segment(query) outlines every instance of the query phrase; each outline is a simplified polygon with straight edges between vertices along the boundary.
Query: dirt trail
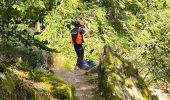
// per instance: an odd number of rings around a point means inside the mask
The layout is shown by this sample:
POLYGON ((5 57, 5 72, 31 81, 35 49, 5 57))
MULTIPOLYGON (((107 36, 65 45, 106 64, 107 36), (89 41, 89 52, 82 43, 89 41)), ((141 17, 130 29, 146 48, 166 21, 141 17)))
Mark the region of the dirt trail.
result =
POLYGON ((85 81, 87 80, 83 79, 83 74, 86 72, 82 70, 74 71, 60 70, 56 70, 55 73, 55 75, 59 77, 64 81, 69 84, 73 85, 76 89, 77 93, 76 95, 81 99, 79 100, 100 100, 98 97, 97 99, 94 92, 94 88, 95 90, 97 85, 91 84, 85 81))

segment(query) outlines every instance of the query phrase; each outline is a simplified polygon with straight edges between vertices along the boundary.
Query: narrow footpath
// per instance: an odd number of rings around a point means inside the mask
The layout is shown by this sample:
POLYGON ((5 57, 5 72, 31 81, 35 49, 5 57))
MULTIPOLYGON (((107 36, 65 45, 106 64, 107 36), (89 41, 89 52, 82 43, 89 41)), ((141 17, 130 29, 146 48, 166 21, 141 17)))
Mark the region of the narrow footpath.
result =
POLYGON ((88 82, 83 78, 85 71, 81 70, 76 71, 60 70, 55 70, 55 75, 59 77, 64 81, 69 84, 74 86, 76 89, 77 94, 76 94, 79 98, 81 100, 103 100, 99 98, 98 97, 100 96, 96 96, 96 91, 95 93, 97 86, 97 84, 91 84, 88 82))

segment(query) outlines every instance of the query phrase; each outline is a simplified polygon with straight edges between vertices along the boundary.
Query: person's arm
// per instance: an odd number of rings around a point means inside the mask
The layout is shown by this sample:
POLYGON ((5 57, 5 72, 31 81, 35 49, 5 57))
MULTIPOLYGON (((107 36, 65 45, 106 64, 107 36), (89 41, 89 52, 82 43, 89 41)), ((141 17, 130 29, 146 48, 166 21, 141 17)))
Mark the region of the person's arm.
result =
POLYGON ((84 42, 83 34, 84 35, 85 34, 85 30, 81 28, 80 32, 82 39, 83 44, 84 42))
POLYGON ((81 35, 85 34, 85 31, 82 27, 80 30, 81 35))

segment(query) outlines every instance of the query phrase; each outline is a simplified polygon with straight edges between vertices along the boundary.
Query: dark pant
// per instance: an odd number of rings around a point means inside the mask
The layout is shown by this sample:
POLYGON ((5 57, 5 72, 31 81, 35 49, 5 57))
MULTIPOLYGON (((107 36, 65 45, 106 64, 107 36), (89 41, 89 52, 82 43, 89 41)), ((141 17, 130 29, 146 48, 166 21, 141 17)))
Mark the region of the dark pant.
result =
POLYGON ((76 67, 77 65, 80 69, 83 65, 84 59, 84 47, 83 49, 82 45, 74 45, 74 48, 76 52, 78 58, 77 59, 76 67))

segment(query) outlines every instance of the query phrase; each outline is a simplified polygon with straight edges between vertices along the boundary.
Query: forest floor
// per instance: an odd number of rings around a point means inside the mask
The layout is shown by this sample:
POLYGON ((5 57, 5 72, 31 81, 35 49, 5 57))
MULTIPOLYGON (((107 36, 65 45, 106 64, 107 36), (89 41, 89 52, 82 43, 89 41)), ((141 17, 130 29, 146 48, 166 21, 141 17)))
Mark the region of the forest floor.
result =
POLYGON ((76 89, 77 93, 76 91, 76 94, 79 98, 81 100, 103 100, 97 91, 97 84, 95 84, 87 82, 87 80, 83 77, 86 75, 84 75, 86 71, 80 70, 76 71, 76 70, 71 71, 58 69, 59 70, 55 70, 55 75, 59 77, 68 84, 73 85, 76 89))

